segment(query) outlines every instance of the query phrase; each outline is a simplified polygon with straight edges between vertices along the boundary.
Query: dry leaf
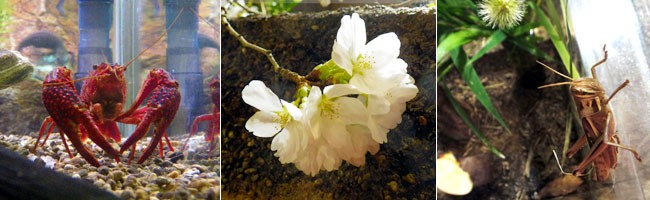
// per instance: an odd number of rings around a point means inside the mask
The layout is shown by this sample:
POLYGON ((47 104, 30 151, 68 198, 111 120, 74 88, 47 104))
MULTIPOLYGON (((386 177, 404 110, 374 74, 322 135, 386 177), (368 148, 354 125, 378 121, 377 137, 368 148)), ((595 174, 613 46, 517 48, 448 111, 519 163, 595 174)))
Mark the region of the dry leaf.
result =
POLYGON ((472 190, 473 186, 469 174, 461 169, 458 163, 452 153, 447 153, 437 159, 436 166, 436 185, 438 189, 448 194, 457 195, 466 195, 472 190))

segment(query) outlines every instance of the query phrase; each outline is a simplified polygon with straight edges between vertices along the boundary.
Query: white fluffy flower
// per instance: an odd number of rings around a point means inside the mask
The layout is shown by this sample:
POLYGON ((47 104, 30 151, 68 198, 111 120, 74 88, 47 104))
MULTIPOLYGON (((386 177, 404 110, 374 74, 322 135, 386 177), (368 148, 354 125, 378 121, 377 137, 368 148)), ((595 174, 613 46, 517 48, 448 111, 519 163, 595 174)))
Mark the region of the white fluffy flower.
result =
POLYGON ((525 4, 524 0, 485 0, 479 4, 479 15, 482 16, 483 21, 485 21, 494 28, 497 26, 501 29, 506 29, 511 28, 519 24, 525 13, 525 4))
POLYGON ((349 83, 357 88, 362 92, 368 94, 381 94, 389 89, 399 85, 403 75, 399 69, 406 68, 407 64, 402 60, 398 58, 399 54, 400 42, 396 34, 392 32, 383 34, 366 44, 366 34, 365 23, 356 12, 351 16, 345 15, 341 21, 341 26, 338 31, 336 39, 333 46, 332 59, 337 65, 345 70, 352 76, 349 83))

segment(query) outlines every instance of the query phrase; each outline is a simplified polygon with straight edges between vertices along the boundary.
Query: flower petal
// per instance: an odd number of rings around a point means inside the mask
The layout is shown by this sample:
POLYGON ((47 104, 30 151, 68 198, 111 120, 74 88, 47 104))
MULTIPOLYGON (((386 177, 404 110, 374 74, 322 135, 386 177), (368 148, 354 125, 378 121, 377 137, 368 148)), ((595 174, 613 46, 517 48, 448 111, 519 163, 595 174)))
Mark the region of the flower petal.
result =
POLYGON ((391 103, 388 99, 384 98, 384 96, 374 95, 368 95, 367 104, 367 109, 369 113, 369 114, 373 115, 384 114, 389 112, 391 103))
POLYGON ((380 35, 368 43, 365 47, 363 52, 367 52, 367 55, 371 56, 377 65, 381 66, 389 63, 393 60, 397 59, 399 55, 400 51, 400 41, 395 33, 391 32, 380 35))
POLYGON ((294 104, 281 100, 282 105, 286 108, 288 112, 294 120, 301 121, 302 119, 302 114, 301 110, 294 105, 294 104))
POLYGON ((389 129, 383 127, 378 124, 377 124, 375 120, 371 118, 368 122, 368 127, 370 130, 372 137, 376 142, 380 143, 384 143, 388 141, 387 136, 389 129))
POLYGON ((353 36, 352 41, 352 45, 350 51, 350 55, 354 55, 354 56, 358 55, 361 50, 366 44, 367 39, 366 36, 366 32, 365 23, 363 19, 361 19, 357 13, 353 13, 351 18, 352 28, 352 34, 353 36))
POLYGON ((321 112, 318 105, 320 102, 322 97, 322 93, 319 87, 313 86, 309 93, 305 107, 305 119, 314 139, 314 140, 318 140, 320 136, 320 130, 319 126, 320 112, 321 112))
POLYGON ((345 128, 345 124, 338 120, 334 120, 324 117, 321 121, 322 123, 321 130, 323 137, 327 142, 329 146, 343 148, 351 145, 350 136, 345 128))
POLYGON ((362 102, 355 98, 347 97, 339 97, 333 102, 338 104, 339 110, 339 116, 340 120, 344 122, 344 124, 366 124, 368 120, 368 112, 365 106, 362 102))
POLYGON ((353 67, 354 65, 353 60, 354 58, 349 55, 348 54, 348 49, 350 49, 337 41, 339 40, 335 40, 333 47, 332 55, 332 59, 334 63, 343 69, 349 74, 352 74, 353 67))
POLYGON ((280 117, 275 113, 262 111, 258 111, 246 122, 245 127, 248 131, 253 132, 254 135, 260 137, 272 137, 281 130, 281 126, 278 122, 280 117))
POLYGON ((328 98, 332 98, 337 97, 354 94, 358 94, 360 93, 358 89, 354 88, 352 85, 348 84, 334 84, 336 85, 331 85, 324 88, 324 95, 328 98))
POLYGON ((262 81, 257 80, 253 80, 243 89, 242 93, 242 97, 245 102, 250 105, 262 111, 273 111, 271 112, 279 111, 283 111, 282 106, 278 97, 267 87, 265 85, 262 81))

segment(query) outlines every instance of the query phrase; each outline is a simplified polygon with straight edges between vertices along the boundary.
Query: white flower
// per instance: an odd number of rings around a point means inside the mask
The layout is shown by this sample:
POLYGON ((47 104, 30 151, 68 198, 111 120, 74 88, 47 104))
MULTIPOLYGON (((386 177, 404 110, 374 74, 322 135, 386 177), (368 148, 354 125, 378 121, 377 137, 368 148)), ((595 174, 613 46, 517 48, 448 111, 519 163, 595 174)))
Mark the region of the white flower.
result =
POLYGON ((501 29, 507 29, 516 26, 523 17, 525 13, 525 5, 523 0, 485 0, 479 4, 479 15, 483 17, 483 21, 488 22, 488 25, 492 25, 492 29, 497 26, 501 29))
POLYGON ((366 44, 365 23, 356 12, 351 17, 347 15, 342 18, 340 27, 337 33, 337 37, 333 45, 332 60, 352 76, 349 83, 359 89, 362 93, 371 94, 382 94, 388 89, 398 86, 404 74, 401 69, 406 68, 407 64, 402 60, 398 58, 399 54, 400 42, 395 33, 386 33, 379 36, 366 44))
MULTIPOLYGON (((414 98, 417 94, 419 90, 414 84, 412 76, 406 75, 403 80, 401 85, 390 89, 382 96, 372 95, 368 97, 369 109, 375 112, 368 112, 371 115, 370 120, 367 125, 372 135, 373 139, 379 143, 387 142, 387 134, 389 130, 395 128, 402 120, 401 115, 406 109, 406 102, 414 98), (371 105, 370 102, 383 102, 383 104, 388 103, 388 111, 376 109, 370 109, 371 105)), ((379 108, 385 106, 379 103, 375 103, 380 106, 373 106, 379 108)))
POLYGON ((335 85, 327 86, 322 93, 319 87, 313 86, 306 101, 303 106, 305 119, 309 133, 309 145, 305 150, 304 154, 296 162, 296 167, 304 172, 313 176, 323 169, 329 171, 337 169, 344 159, 357 167, 365 164, 365 156, 366 152, 376 153, 379 149, 379 144, 373 140, 365 124, 368 122, 369 115, 365 105, 356 98, 346 96, 360 93, 355 88, 348 84, 337 84, 335 85))
POLYGON ((242 94, 244 102, 260 110, 253 115, 246 123, 245 128, 250 131, 255 135, 259 137, 271 137, 282 131, 288 131, 284 128, 290 121, 301 119, 303 113, 294 105, 278 98, 270 89, 266 87, 264 83, 258 80, 253 80, 243 89, 242 94))

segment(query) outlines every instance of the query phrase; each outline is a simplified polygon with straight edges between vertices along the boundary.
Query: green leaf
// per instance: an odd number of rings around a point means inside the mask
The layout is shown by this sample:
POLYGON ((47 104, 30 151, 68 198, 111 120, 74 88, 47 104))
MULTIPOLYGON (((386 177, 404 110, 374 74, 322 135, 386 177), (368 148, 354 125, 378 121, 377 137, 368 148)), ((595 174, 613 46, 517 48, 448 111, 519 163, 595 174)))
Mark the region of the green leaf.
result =
POLYGON ((330 60, 325 63, 319 65, 314 68, 314 70, 318 70, 320 71, 319 78, 320 80, 325 81, 332 79, 333 84, 344 84, 348 83, 351 78, 351 75, 349 74, 343 69, 334 63, 333 60, 330 60))
POLYGON ((466 82, 479 101, 486 109, 509 134, 511 134, 511 132, 507 125, 493 104, 482 83, 475 70, 472 65, 468 63, 467 57, 464 51, 461 47, 457 47, 450 52, 454 64, 461 75, 462 79, 466 82))
POLYGON ((529 23, 519 26, 516 27, 510 31, 511 35, 516 37, 524 34, 529 34, 531 29, 533 29, 539 27, 540 25, 539 23, 533 22, 534 23, 529 23))
POLYGON ((544 12, 532 2, 528 2, 529 6, 533 9, 538 16, 539 17, 539 21, 546 30, 552 42, 561 58, 562 62, 572 78, 576 79, 579 78, 579 73, 577 69, 571 65, 570 55, 564 42, 561 38, 551 22, 544 12))
MULTIPOLYGON (((546 1, 546 6, 548 15, 551 22, 551 24, 553 24, 555 28, 555 30, 563 30, 562 27, 563 22, 552 1, 546 1)), ((563 33, 558 35, 560 36, 560 37, 562 41, 566 41, 565 35, 563 33)))
POLYGON ((436 82, 439 82, 448 72, 453 66, 451 63, 450 65, 449 65, 441 72, 439 72, 437 77, 436 82))
POLYGON ((497 30, 492 34, 488 40, 488 42, 472 57, 466 65, 470 65, 481 57, 490 50, 495 47, 499 44, 506 39, 506 37, 505 33, 500 30, 497 30))
POLYGON ((534 43, 529 41, 524 38, 510 38, 510 42, 532 54, 533 55, 544 58, 546 60, 553 61, 554 59, 549 55, 543 51, 540 50, 534 43))
POLYGON ((493 146, 492 145, 488 139, 477 129, 471 121, 468 116, 450 92, 448 88, 446 87, 444 83, 440 84, 444 92, 450 101, 453 107, 456 112, 470 129, 491 151, 493 153, 497 156, 502 159, 505 159, 505 155, 504 155, 493 146))
POLYGON ((436 52, 436 61, 437 63, 451 50, 472 41, 477 38, 481 37, 486 33, 477 28, 469 28, 453 33, 449 34, 448 36, 441 40, 437 47, 436 52))

